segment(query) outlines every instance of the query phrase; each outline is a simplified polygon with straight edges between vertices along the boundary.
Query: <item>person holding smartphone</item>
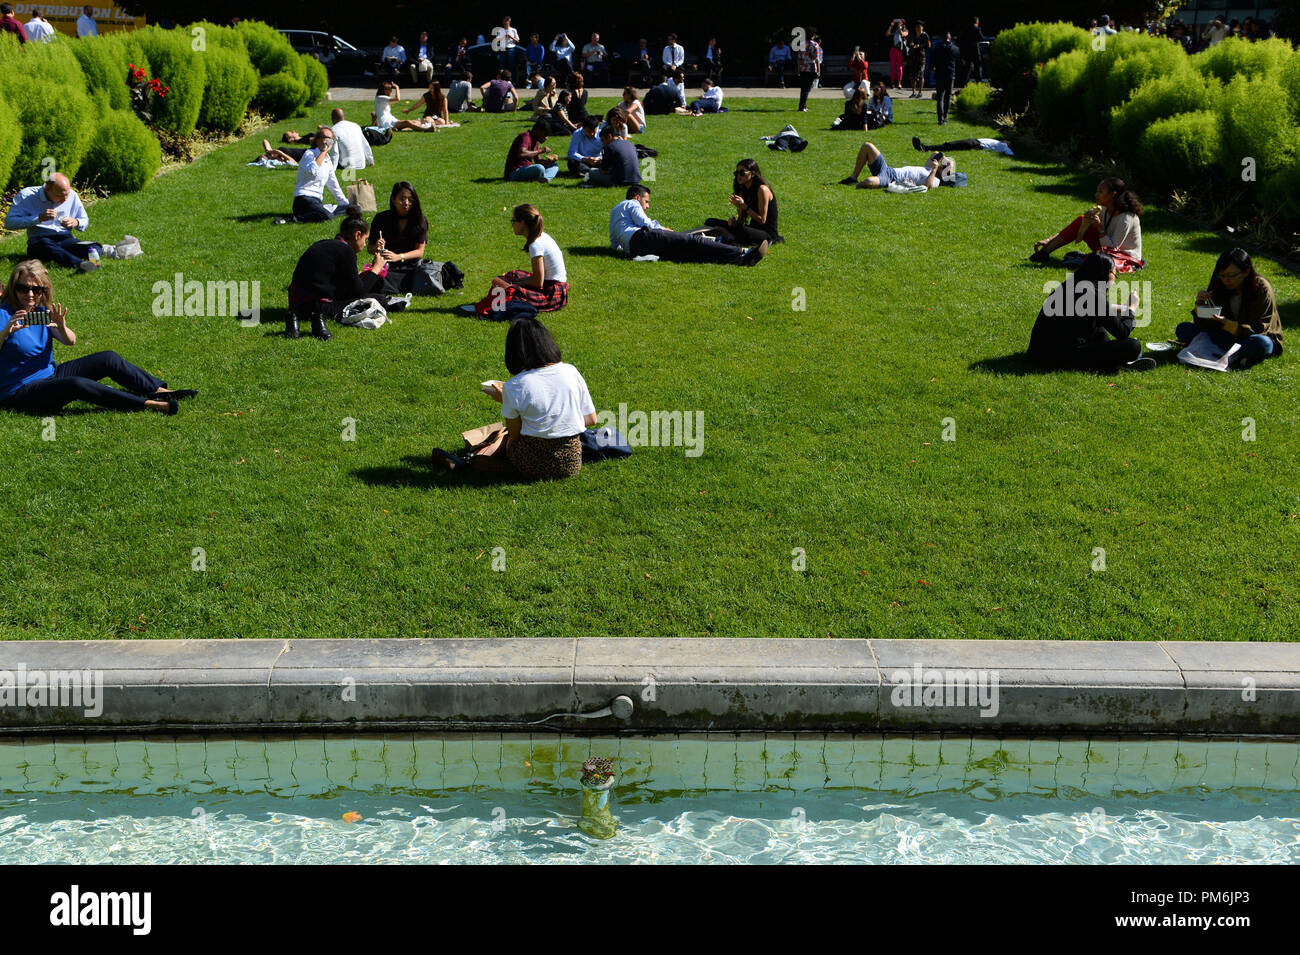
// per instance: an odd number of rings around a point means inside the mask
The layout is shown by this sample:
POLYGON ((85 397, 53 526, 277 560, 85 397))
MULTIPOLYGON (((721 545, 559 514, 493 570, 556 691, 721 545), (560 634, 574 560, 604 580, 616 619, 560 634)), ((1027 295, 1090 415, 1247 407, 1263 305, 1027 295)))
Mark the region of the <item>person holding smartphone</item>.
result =
POLYGON ((150 410, 170 415, 177 414, 178 401, 198 394, 192 390, 169 390, 166 383, 132 364, 113 351, 100 351, 64 362, 53 361, 53 341, 73 348, 78 338, 67 322, 68 310, 62 304, 52 303, 52 285, 47 271, 41 261, 28 258, 14 267, 0 304, 0 407, 32 414, 51 414, 78 400, 117 410, 130 411, 150 410), (107 377, 126 390, 106 386, 99 380, 107 377))

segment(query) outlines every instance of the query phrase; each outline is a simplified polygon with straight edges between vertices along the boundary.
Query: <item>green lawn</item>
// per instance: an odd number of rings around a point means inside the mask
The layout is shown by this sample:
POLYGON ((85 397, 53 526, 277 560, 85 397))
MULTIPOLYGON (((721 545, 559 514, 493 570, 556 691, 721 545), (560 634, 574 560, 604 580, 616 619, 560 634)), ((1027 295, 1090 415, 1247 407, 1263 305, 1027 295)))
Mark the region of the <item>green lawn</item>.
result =
MULTIPOLYGON (((697 119, 654 116, 644 141, 660 149, 651 214, 683 230, 726 212, 734 161, 753 155, 776 189, 786 242, 754 269, 629 262, 606 254, 608 211, 622 191, 500 182, 503 153, 522 120, 476 115, 457 131, 398 135, 370 174, 383 205, 394 180, 414 181, 431 223, 430 258, 455 260, 467 274, 466 291, 423 301, 381 331, 337 330, 331 343, 281 338, 284 288, 301 250, 333 227, 271 224, 289 208, 294 172, 246 168, 255 144, 225 147, 133 194, 93 205, 91 238, 141 237, 146 255, 88 276, 54 273, 80 342, 57 359, 109 348, 199 395, 174 418, 73 410, 57 420, 56 441, 42 441, 42 420, 0 412, 5 463, 0 634, 7 638, 537 636, 991 637, 995 638, 1293 640, 1299 612, 1296 367, 1291 355, 1227 376, 1166 365, 1144 375, 1035 374, 1018 361, 1049 280, 1065 273, 1026 262, 1032 244, 1091 203, 1093 180, 1039 156, 957 155, 972 187, 905 197, 840 187, 862 135, 825 132, 840 103, 818 100, 802 115, 790 100, 730 100, 730 115, 697 119), (545 320, 601 408, 704 412, 704 454, 688 459, 681 448, 641 448, 630 460, 588 467, 574 480, 538 485, 438 477, 425 466, 431 446, 457 447, 459 431, 490 421, 497 406, 477 391, 481 379, 503 376, 504 326, 463 317, 455 307, 483 294, 491 274, 526 265, 507 208, 532 200, 567 255, 571 304, 545 320), (265 325, 246 329, 234 318, 154 318, 154 281, 260 280, 265 325), (802 154, 769 153, 757 140, 792 121, 812 142, 802 154), (356 441, 342 441, 343 418, 356 419, 356 441), (944 418, 955 419, 956 441, 941 441, 944 418), (1255 419, 1256 441, 1242 441, 1244 417, 1255 419), (206 552, 206 571, 191 569, 195 547, 206 552), (504 548, 505 571, 491 569, 496 547, 504 548)), ((1143 218, 1154 309, 1146 339, 1168 338, 1225 242, 1153 208, 1143 218)), ((911 135, 936 136, 932 102, 897 101, 895 126, 869 134, 896 166, 916 161, 911 135)), ((1264 260, 1293 336, 1300 317, 1297 277, 1264 260)), ((6 276, 25 239, 5 239, 6 276)), ((957 119, 946 139, 983 133, 957 119)))

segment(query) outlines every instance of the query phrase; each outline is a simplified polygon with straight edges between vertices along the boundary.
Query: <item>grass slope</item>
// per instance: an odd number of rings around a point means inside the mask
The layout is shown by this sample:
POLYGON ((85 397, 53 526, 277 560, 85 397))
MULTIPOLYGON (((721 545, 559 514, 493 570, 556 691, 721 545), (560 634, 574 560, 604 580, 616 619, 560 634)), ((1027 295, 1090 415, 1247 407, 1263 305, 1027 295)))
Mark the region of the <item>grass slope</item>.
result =
MULTIPOLYGON (((141 237, 146 255, 90 276, 54 274, 80 343, 58 359, 109 348, 201 396, 174 418, 74 410, 57 420, 56 441, 43 441, 41 419, 0 413, 5 463, 0 634, 3 638, 702 635, 1293 640, 1298 612, 1295 362, 1289 357, 1223 376, 1166 365, 1146 375, 1033 374, 1009 357, 1023 350, 1047 280, 1064 274, 1025 262, 1032 243, 1090 204, 1093 180, 1037 156, 958 155, 972 187, 906 197, 840 188, 862 136, 825 131, 839 103, 814 100, 811 114, 796 114, 792 100, 733 100, 730 115, 697 119, 653 116, 646 142, 659 148, 652 214, 677 229, 726 213, 733 162, 754 155, 778 193, 784 243, 755 269, 631 263, 606 254, 611 191, 500 182, 501 160, 520 119, 476 115, 457 131, 398 135, 369 174, 383 205, 394 180, 414 181, 432 226, 428 256, 456 261, 467 273, 466 292, 422 301, 379 332, 339 330, 331 343, 282 339, 283 291, 299 253, 331 226, 272 226, 270 216, 287 211, 294 173, 246 168, 256 146, 228 146, 131 194, 93 205, 91 236, 110 242, 126 231, 141 237), (535 201, 568 258, 571 305, 546 319, 568 359, 583 371, 599 408, 704 411, 704 455, 688 459, 681 448, 642 448, 628 461, 589 467, 571 481, 535 485, 437 478, 424 466, 431 446, 458 446, 458 431, 492 420, 496 406, 477 391, 480 379, 503 376, 503 326, 462 317, 454 307, 482 295, 491 275, 526 263, 507 208, 535 201), (155 318, 153 283, 180 272, 188 279, 261 281, 264 326, 244 329, 234 318, 155 318), (802 154, 769 153, 757 140, 792 120, 812 142, 802 154), (341 441, 345 417, 356 419, 356 442, 341 441), (1242 441, 1244 417, 1255 419, 1258 440, 1242 441), (956 441, 941 441, 944 418, 956 420, 956 441), (192 570, 194 548, 205 550, 206 571, 192 570), (492 570, 495 547, 504 548, 505 571, 492 570)), ((1225 243, 1153 208, 1143 220, 1155 314, 1142 338, 1167 338, 1225 243)), ((870 134, 896 166, 916 161, 909 138, 937 135, 931 102, 898 101, 896 125, 870 134)), ((1260 263, 1295 326, 1298 281, 1271 263, 1260 263)), ((945 128, 950 139, 983 132, 957 120, 945 128)), ((10 264, 22 257, 23 237, 0 246, 10 264)))

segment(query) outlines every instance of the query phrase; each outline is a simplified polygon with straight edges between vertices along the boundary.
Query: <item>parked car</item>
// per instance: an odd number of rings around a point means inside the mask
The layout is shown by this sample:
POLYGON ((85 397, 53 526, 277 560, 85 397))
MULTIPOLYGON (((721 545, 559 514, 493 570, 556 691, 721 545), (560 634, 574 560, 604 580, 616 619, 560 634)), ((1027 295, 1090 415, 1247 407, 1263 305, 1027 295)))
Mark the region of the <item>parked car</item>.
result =
POLYGON ((331 76, 360 76, 375 75, 383 51, 356 47, 336 35, 318 31, 281 29, 281 33, 285 36, 296 51, 315 57, 324 65, 331 76))

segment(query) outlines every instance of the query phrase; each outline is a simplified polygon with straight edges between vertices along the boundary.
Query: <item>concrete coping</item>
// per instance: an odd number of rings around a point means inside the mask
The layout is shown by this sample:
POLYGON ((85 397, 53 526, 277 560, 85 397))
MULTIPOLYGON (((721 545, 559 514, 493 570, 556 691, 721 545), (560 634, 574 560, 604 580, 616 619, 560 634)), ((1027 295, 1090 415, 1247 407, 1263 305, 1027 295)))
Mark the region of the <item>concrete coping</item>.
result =
POLYGON ((522 638, 518 639, 403 639, 0 641, 0 733, 138 733, 174 730, 224 731, 557 730, 592 734, 717 731, 836 731, 907 733, 1300 735, 1300 645, 1280 643, 817 639, 522 638), (606 708, 617 697, 628 698, 612 714, 585 719, 577 715, 606 708))

